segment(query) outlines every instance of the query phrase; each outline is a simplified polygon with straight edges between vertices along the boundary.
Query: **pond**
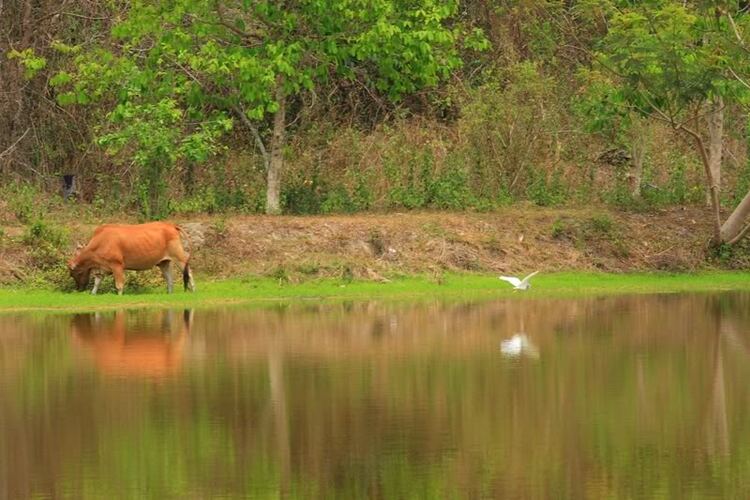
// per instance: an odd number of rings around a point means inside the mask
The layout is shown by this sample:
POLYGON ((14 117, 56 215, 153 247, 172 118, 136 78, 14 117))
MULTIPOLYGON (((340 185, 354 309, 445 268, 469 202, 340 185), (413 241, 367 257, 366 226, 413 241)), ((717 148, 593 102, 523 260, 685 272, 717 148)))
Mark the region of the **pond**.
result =
POLYGON ((303 303, 217 309, 121 311, 86 314, 29 314, 0 316, 0 499, 10 498, 559 498, 750 498, 750 294, 649 295, 577 299, 512 299, 478 302, 403 302, 303 303))

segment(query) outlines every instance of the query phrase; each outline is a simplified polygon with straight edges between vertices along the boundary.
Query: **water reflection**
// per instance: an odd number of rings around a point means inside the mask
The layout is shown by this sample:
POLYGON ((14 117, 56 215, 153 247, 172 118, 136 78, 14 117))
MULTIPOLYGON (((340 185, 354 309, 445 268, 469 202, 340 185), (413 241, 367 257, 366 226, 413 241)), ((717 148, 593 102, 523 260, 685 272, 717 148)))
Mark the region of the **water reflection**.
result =
POLYGON ((513 300, 482 303, 287 305, 263 309, 121 312, 94 315, 0 316, 0 498, 190 498, 319 497, 368 498, 421 497, 559 498, 750 497, 750 420, 749 360, 750 296, 743 294, 671 295, 547 301, 513 300))
POLYGON ((502 340, 500 344, 500 349, 503 355, 509 358, 517 358, 522 356, 526 356, 530 358, 535 359, 539 357, 539 352, 537 347, 532 341, 526 333, 523 322, 523 318, 521 318, 519 331, 517 331, 511 338, 502 340))
POLYGON ((102 313, 75 315, 71 321, 71 330, 75 342, 89 352, 96 363, 98 369, 102 374, 125 377, 138 376, 160 378, 176 373, 181 366, 183 345, 190 328, 193 311, 185 310, 178 319, 178 311, 161 311, 145 316, 119 311, 110 316, 102 313))

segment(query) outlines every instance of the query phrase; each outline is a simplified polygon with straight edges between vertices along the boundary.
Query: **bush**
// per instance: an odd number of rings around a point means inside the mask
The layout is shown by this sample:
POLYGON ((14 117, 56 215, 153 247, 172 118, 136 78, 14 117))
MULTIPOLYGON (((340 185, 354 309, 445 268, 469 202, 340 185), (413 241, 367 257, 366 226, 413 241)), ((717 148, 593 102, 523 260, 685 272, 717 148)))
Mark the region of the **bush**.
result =
POLYGON ((20 223, 26 224, 35 218, 43 215, 46 210, 46 204, 43 202, 46 198, 41 191, 31 184, 27 183, 11 183, 4 190, 3 197, 6 199, 9 207, 20 223))
POLYGON ((614 227, 614 222, 607 213, 593 216, 588 220, 587 227, 588 230, 593 233, 600 236, 609 236, 613 233, 614 227))
POLYGON ((66 264, 68 256, 66 252, 69 241, 68 231, 55 227, 43 219, 36 219, 26 227, 22 239, 22 243, 29 247, 30 265, 40 273, 31 275, 30 286, 45 284, 52 284, 57 288, 66 290, 72 289, 73 284, 68 274, 66 264))
POLYGON ((342 185, 338 185, 331 189, 326 195, 325 199, 321 204, 321 213, 351 213, 356 211, 357 209, 355 204, 346 188, 342 185))
POLYGON ((529 183, 527 189, 527 195, 529 199, 539 206, 552 206, 562 204, 567 198, 567 193, 565 188, 562 183, 560 172, 556 171, 552 174, 552 178, 548 180, 543 172, 532 168, 529 173, 529 183))
POLYGON ((469 187, 467 171, 455 165, 449 165, 447 168, 428 183, 427 203, 432 207, 442 209, 462 210, 467 208, 472 205, 474 198, 469 187))
POLYGON ((486 83, 470 91, 463 103, 459 129, 464 142, 458 150, 467 168, 472 192, 480 199, 493 200, 524 193, 540 206, 560 203, 562 177, 553 178, 549 186, 543 172, 536 170, 534 166, 543 165, 554 155, 555 139, 560 133, 563 108, 558 105, 559 97, 554 95, 554 89, 561 87, 554 79, 544 74, 536 64, 527 61, 489 72, 486 83))
POLYGON ((430 153, 423 153, 419 167, 412 161, 408 161, 406 165, 396 165, 392 163, 386 163, 386 175, 394 184, 388 192, 388 201, 390 206, 409 209, 423 208, 426 206, 427 198, 425 183, 425 179, 429 178, 432 167, 432 159, 430 153))
POLYGON ((296 214, 316 214, 321 212, 321 208, 324 200, 325 185, 319 180, 317 175, 313 175, 309 178, 295 179, 289 179, 282 187, 281 196, 283 209, 285 213, 296 214))

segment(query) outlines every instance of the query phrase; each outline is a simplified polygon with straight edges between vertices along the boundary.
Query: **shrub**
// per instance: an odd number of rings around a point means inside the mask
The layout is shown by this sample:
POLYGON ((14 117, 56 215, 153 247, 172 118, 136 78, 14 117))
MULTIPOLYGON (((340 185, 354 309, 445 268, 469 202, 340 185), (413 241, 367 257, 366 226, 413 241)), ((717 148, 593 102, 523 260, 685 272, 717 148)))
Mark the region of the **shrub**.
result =
POLYGON ((551 179, 548 180, 544 172, 534 169, 530 169, 529 174, 529 183, 527 189, 527 195, 529 199, 539 206, 552 206, 561 204, 566 200, 567 196, 566 190, 562 183, 560 171, 555 171, 552 175, 551 179))
POLYGON ((430 153, 423 153, 419 167, 412 161, 408 161, 406 165, 400 166, 389 162, 386 165, 386 175, 395 185, 389 190, 388 194, 389 206, 411 209, 422 208, 426 206, 427 198, 425 183, 425 179, 429 178, 432 167, 432 159, 430 153))
POLYGON ((600 236, 609 236, 613 233, 614 227, 614 222, 607 213, 593 216, 588 220, 587 227, 590 232, 600 236))
POLYGON ((577 229, 573 223, 570 220, 560 217, 552 223, 551 233, 552 237, 559 240, 566 239, 573 241, 577 238, 577 229))
POLYGON ((351 213, 357 210, 356 204, 345 187, 342 185, 338 185, 327 192, 325 199, 321 204, 321 213, 351 213))
MULTIPOLYGON (((486 83, 470 91, 463 103, 459 129, 464 142, 459 151, 468 169, 468 175, 473 193, 479 198, 486 200, 495 200, 512 192, 517 195, 524 193, 539 205, 549 205, 559 203, 557 196, 551 194, 543 174, 534 171, 534 166, 542 165, 553 153, 555 138, 559 135, 563 109, 558 104, 559 98, 554 95, 554 89, 560 87, 553 77, 546 76, 536 64, 526 61, 489 72, 486 83)), ((553 183, 562 183, 559 176, 553 183)))
POLYGON ((298 214, 316 214, 321 212, 321 207, 324 200, 324 194, 326 186, 320 180, 316 173, 307 178, 301 178, 289 179, 282 187, 281 195, 283 208, 285 213, 298 214))
POLYGON ((46 205, 42 202, 46 198, 34 185, 27 183, 10 183, 3 191, 9 207, 18 220, 24 224, 28 223, 36 217, 42 216, 46 210, 46 205))
POLYGON ((428 183, 427 203, 434 208, 460 210, 465 209, 472 205, 474 198, 470 190, 467 172, 463 169, 457 166, 449 164, 447 168, 428 183))

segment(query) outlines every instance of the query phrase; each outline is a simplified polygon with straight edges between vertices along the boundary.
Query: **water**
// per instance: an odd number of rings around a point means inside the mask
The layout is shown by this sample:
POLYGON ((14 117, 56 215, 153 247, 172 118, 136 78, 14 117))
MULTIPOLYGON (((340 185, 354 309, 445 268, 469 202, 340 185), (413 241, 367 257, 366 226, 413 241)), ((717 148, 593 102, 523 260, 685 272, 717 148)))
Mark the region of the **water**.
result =
POLYGON ((507 300, 479 303, 355 303, 204 310, 140 311, 78 315, 0 315, 0 499, 31 498, 572 498, 750 498, 750 294, 644 296, 565 300, 507 300))

